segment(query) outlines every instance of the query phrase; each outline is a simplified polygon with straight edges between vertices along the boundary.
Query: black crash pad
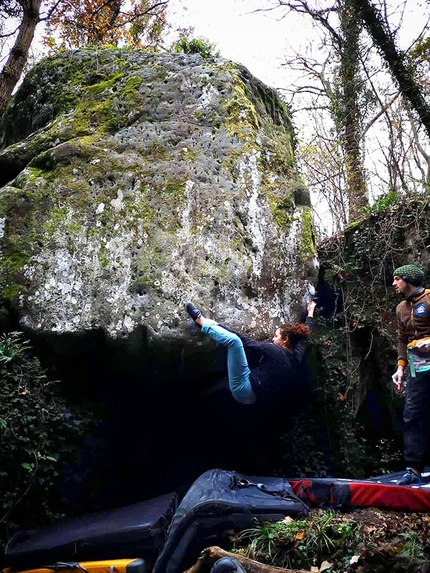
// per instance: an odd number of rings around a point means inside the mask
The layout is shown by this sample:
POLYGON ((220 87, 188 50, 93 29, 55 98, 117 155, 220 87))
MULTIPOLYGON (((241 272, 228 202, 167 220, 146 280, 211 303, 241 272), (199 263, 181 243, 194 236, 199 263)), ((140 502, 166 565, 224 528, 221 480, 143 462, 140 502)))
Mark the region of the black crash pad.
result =
POLYGON ((210 545, 222 544, 222 540, 226 533, 232 530, 238 531, 256 526, 257 521, 277 521, 287 517, 306 516, 309 512, 308 506, 295 495, 287 479, 276 477, 264 477, 244 476, 233 471, 225 471, 217 468, 206 472, 199 477, 190 488, 181 502, 169 526, 166 542, 159 555, 154 567, 153 573, 181 573, 191 566, 197 559, 201 550, 210 545))
POLYGON ((21 531, 14 535, 6 546, 5 555, 5 565, 16 569, 33 568, 54 563, 58 561, 72 561, 118 559, 124 557, 140 557, 145 558, 149 555, 156 554, 165 542, 167 528, 176 509, 177 501, 176 492, 164 495, 120 508, 87 515, 61 519, 49 526, 36 532, 21 531))

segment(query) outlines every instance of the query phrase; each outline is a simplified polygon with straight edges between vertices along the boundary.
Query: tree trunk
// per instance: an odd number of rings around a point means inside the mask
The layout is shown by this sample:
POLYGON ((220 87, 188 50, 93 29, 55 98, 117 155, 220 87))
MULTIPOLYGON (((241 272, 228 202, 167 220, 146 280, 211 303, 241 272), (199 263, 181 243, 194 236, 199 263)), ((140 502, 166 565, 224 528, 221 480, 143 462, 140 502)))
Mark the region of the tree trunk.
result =
POLYGON ((212 566, 217 560, 223 557, 231 557, 237 560, 245 569, 249 573, 309 573, 309 571, 293 569, 284 569, 260 563, 251 559, 244 557, 241 555, 228 552, 216 546, 212 546, 202 551, 196 563, 184 573, 209 573, 212 566))
POLYGON ((342 90, 343 100, 337 102, 340 113, 341 127, 346 163, 345 168, 346 174, 349 209, 349 222, 358 219, 362 214, 361 209, 368 204, 361 151, 362 138, 361 115, 359 100, 359 96, 362 91, 362 83, 359 70, 359 54, 360 46, 359 39, 361 30, 360 21, 352 7, 350 0, 342 0, 339 7, 339 14, 341 34, 341 40, 339 48, 340 62, 339 76, 342 90))
POLYGON ((363 21, 376 46, 378 47, 398 84, 401 93, 418 115, 430 139, 430 107, 424 99, 422 88, 414 78, 413 70, 405 62, 404 58, 402 53, 397 51, 394 41, 386 28, 379 12, 371 3, 369 0, 351 0, 353 6, 357 14, 363 21))
POLYGON ((39 22, 41 0, 28 0, 22 3, 23 9, 22 18, 17 38, 6 63, 0 74, 0 111, 5 107, 11 96, 13 91, 21 76, 26 62, 27 62, 29 49, 33 39, 36 27, 39 22))

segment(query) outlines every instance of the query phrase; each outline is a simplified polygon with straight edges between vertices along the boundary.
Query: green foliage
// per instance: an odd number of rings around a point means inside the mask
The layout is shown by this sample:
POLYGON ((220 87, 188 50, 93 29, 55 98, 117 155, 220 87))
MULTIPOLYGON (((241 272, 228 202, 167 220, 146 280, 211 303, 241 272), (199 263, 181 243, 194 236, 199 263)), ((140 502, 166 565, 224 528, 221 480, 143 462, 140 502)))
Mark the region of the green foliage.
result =
POLYGON ((330 510, 313 510, 307 518, 294 520, 289 516, 278 522, 256 522, 255 528, 245 530, 233 537, 233 552, 273 567, 326 571, 330 573, 386 573, 394 571, 413 573, 428 570, 428 561, 426 555, 426 545, 428 537, 427 527, 412 517, 405 523, 399 522, 399 516, 368 509, 364 515, 359 511, 347 514, 330 510), (407 531, 411 526, 413 531, 407 531))
POLYGON ((350 558, 354 553, 360 538, 361 528, 355 521, 341 518, 333 511, 316 510, 308 519, 297 520, 287 517, 283 520, 278 522, 264 522, 258 525, 253 529, 247 529, 238 534, 235 546, 235 551, 260 562, 283 568, 309 568, 317 563, 321 564, 325 559, 331 561, 350 558))
POLYGON ((29 341, 21 341, 21 333, 17 332, 13 332, 9 334, 2 334, 0 337, 0 362, 8 362, 12 360, 17 356, 23 352, 28 348, 29 341))
POLYGON ((375 213, 379 213, 383 211, 389 207, 399 202, 402 196, 395 190, 391 190, 381 197, 371 206, 366 206, 361 209, 363 215, 368 216, 375 213))
POLYGON ((417 533, 414 532, 400 534, 404 540, 404 544, 402 544, 401 549, 399 553, 399 557, 406 561, 407 566, 411 567, 417 563, 421 565, 426 561, 426 556, 423 545, 421 544, 417 533))
POLYGON ((204 59, 208 59, 212 57, 217 57, 218 54, 215 49, 215 46, 208 41, 204 39, 193 38, 189 38, 183 35, 177 42, 172 45, 172 50, 178 53, 193 54, 200 54, 204 59))
POLYGON ((28 342, 23 340, 21 333, 13 332, 1 335, 0 342, 0 496, 2 504, 0 510, 0 546, 7 541, 8 531, 12 524, 21 528, 40 527, 54 517, 61 515, 62 499, 59 486, 60 472, 76 455, 81 437, 93 423, 92 414, 81 415, 67 407, 58 391, 59 381, 48 380, 39 362, 30 352, 28 342))

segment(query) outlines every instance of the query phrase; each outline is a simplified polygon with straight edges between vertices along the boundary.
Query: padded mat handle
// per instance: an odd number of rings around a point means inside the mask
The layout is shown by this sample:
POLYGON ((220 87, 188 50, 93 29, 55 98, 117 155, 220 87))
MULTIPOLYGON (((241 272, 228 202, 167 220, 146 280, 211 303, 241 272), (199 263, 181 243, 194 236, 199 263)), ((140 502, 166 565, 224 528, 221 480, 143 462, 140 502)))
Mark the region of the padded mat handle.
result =
POLYGON ((79 569, 85 573, 88 573, 87 569, 77 562, 57 562, 56 564, 48 566, 45 567, 48 569, 52 569, 56 571, 64 569, 79 569))

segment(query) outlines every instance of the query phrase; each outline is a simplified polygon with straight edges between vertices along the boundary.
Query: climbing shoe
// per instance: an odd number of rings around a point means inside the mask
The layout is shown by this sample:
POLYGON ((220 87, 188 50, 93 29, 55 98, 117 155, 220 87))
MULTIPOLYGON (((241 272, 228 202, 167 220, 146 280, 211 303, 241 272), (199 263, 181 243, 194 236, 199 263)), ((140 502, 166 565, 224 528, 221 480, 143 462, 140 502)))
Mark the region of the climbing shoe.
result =
POLYGON ((409 468, 407 468, 407 472, 398 480, 397 485, 421 485, 422 481, 420 477, 413 471, 409 468))
POLYGON ((201 312, 192 302, 188 302, 186 305, 186 310, 189 315, 194 321, 198 318, 202 316, 201 312))
POLYGON ((224 557, 215 562, 211 569, 209 573, 246 573, 246 571, 242 565, 236 559, 229 557, 224 557))

